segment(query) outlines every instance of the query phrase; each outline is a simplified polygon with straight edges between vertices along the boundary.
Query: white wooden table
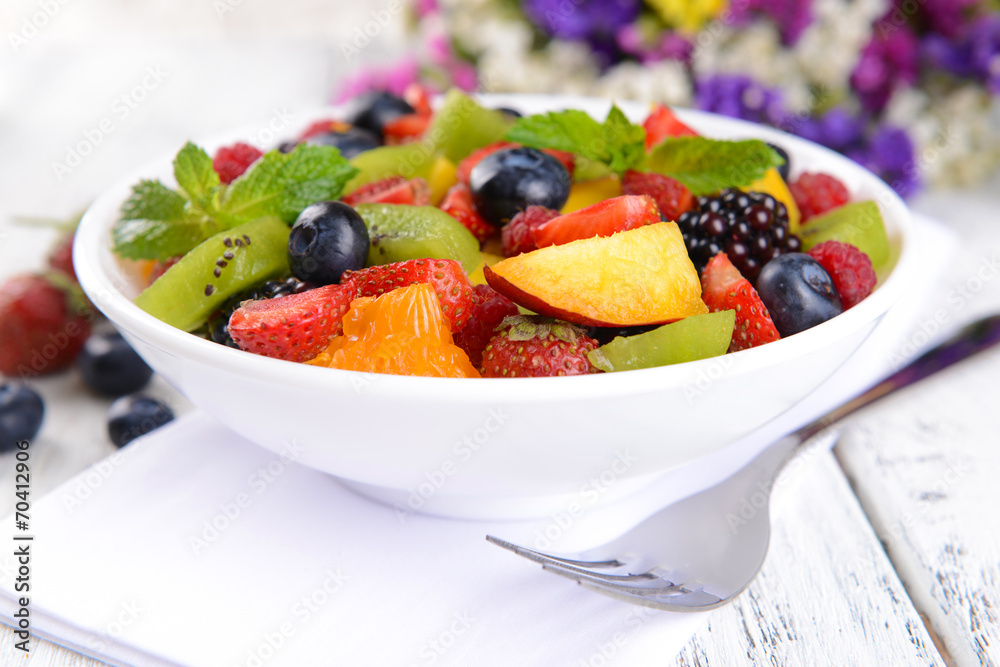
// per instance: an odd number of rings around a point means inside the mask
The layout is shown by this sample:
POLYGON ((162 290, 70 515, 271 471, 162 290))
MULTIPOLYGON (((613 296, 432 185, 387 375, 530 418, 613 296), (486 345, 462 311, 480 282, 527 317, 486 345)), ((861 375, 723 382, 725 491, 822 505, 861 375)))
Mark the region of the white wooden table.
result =
MULTIPOLYGON (((717 611, 674 661, 676 665, 791 664, 963 665, 1000 664, 1000 486, 994 479, 1000 472, 996 409, 1000 352, 995 352, 891 399, 855 420, 833 452, 813 456, 777 492, 773 542, 761 576, 734 604, 717 611)), ((335 46, 353 23, 344 20, 326 23, 330 16, 304 0, 301 9, 316 14, 317 22, 278 22, 277 30, 290 39, 261 42, 224 37, 264 32, 258 11, 219 16, 192 1, 147 4, 155 10, 141 38, 131 33, 127 15, 95 22, 124 3, 108 0, 90 5, 67 5, 51 26, 17 52, 0 54, 0 278, 40 267, 51 233, 11 226, 13 215, 68 217, 116 178, 181 145, 184 140, 238 125, 324 104, 337 79, 352 66, 335 46), (88 140, 106 117, 112 126, 69 173, 58 174, 52 163, 66 161, 69 149, 88 140), (173 30, 181 24, 189 40, 179 43, 173 30), (121 107, 123 94, 133 103, 121 107)), ((980 313, 1000 311, 1000 230, 996 213, 1000 200, 1000 179, 972 193, 937 193, 920 197, 914 207, 950 224, 963 238, 963 249, 927 306, 939 307, 940 329, 954 327, 980 313)), ((113 451, 105 436, 104 414, 108 401, 87 396, 78 377, 68 373, 32 382, 47 401, 46 423, 33 448, 33 493, 36 498, 113 451)), ((35 667, 101 664, 39 640, 28 662, 35 667)), ((0 516, 12 508, 11 456, 0 458, 0 516)), ((10 629, 0 628, 0 664, 26 664, 14 649, 10 629)), ((187 404, 162 382, 151 389, 183 412, 187 404)), ((36 5, 15 1, 15 9, 1 33, 36 5)), ((385 53, 394 38, 390 31, 373 45, 369 57, 385 53)), ((352 9, 363 18, 367 6, 352 9)))

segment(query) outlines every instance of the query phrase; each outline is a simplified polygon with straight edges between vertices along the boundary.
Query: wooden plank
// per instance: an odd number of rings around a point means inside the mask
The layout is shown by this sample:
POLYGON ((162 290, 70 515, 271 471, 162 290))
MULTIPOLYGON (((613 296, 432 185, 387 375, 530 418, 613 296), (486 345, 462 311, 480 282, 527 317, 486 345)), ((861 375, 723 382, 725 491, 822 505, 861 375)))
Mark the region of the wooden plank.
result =
MULTIPOLYGON (((958 665, 1000 665, 1000 484, 996 483, 1000 462, 997 409, 1000 349, 911 388, 857 418, 835 451, 916 607, 926 616, 951 663, 958 665)), ((990 184, 975 191, 962 193, 960 204, 955 194, 937 193, 922 198, 918 208, 949 222, 963 242, 950 270, 928 297, 914 334, 898 350, 900 357, 908 357, 933 334, 951 330, 981 314, 1000 312, 1000 231, 995 223, 1000 174, 990 184)))
POLYGON ((1000 487, 995 476, 1000 464, 996 426, 996 378, 1000 372, 1000 350, 975 365, 956 368, 931 385, 914 388, 874 416, 859 419, 838 448, 838 456, 876 530, 915 604, 927 617, 955 665, 1000 664, 1000 550, 997 538, 1000 533, 1000 487))
POLYGON ((677 667, 748 664, 831 665, 864 664, 903 665, 946 665, 889 562, 837 463, 829 451, 807 454, 804 463, 781 479, 775 490, 771 548, 761 573, 749 589, 732 604, 714 612, 708 624, 695 635, 673 663, 677 667))

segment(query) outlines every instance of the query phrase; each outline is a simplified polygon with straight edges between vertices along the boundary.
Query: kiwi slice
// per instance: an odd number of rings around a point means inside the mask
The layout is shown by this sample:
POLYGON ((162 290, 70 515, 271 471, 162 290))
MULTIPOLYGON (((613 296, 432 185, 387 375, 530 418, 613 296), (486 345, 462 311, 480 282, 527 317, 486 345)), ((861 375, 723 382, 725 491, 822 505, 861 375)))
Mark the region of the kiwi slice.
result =
POLYGON ((876 268, 884 264, 890 257, 889 240, 878 204, 873 199, 845 204, 809 220, 801 226, 799 233, 805 252, 826 240, 835 240, 853 245, 867 254, 876 268))
POLYGON ((454 259, 461 263, 466 274, 475 269, 481 261, 478 241, 463 225, 446 213, 436 207, 374 203, 355 206, 367 226, 371 244, 367 262, 369 266, 422 258, 454 259))
POLYGON ((134 302, 146 312, 166 323, 186 331, 195 330, 231 296, 268 279, 289 272, 287 246, 290 227, 276 217, 263 217, 214 235, 191 250, 139 295, 134 302))
POLYGON ((682 320, 662 326, 648 332, 627 337, 617 337, 610 342, 588 353, 589 360, 597 367, 607 372, 629 370, 668 365, 718 356, 726 353, 730 344, 735 324, 735 310, 726 310, 717 312, 690 316, 682 320))
POLYGON ((512 122, 503 112, 483 107, 473 99, 453 88, 446 96, 441 108, 436 112, 430 126, 426 132, 424 141, 437 153, 441 154, 456 164, 475 150, 503 139, 512 122))
POLYGON ((390 146, 383 146, 362 152, 350 160, 351 165, 360 171, 344 186, 344 193, 348 194, 364 185, 393 176, 401 175, 408 179, 418 177, 429 181, 437 161, 433 147, 423 141, 414 143, 390 146))

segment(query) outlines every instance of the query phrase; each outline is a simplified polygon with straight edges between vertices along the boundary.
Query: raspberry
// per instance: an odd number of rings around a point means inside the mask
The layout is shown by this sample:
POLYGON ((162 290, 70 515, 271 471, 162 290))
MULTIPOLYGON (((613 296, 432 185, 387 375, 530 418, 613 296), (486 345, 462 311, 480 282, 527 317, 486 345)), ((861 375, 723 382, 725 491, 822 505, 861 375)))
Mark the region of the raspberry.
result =
POLYGON ((213 159, 213 166, 223 184, 229 184, 245 172, 250 165, 262 156, 262 152, 253 146, 240 142, 231 146, 219 148, 213 159))
POLYGON ((638 195, 645 194, 653 197, 662 215, 668 220, 676 221, 683 213, 691 209, 694 204, 694 199, 691 193, 682 183, 662 174, 652 173, 646 173, 630 170, 625 172, 622 182, 623 193, 627 195, 638 195))
POLYGON ((536 228, 547 221, 559 216, 559 212, 542 206, 534 205, 516 214, 502 230, 502 251, 505 257, 512 257, 525 252, 533 251, 538 247, 532 234, 536 228))
POLYGON ((507 317, 520 314, 518 308, 511 300, 497 292, 491 286, 479 284, 473 287, 472 300, 472 313, 468 323, 461 331, 454 333, 454 342, 467 353, 472 364, 479 369, 481 364, 483 351, 493 336, 495 328, 507 317))
POLYGON ((802 215, 802 223, 810 219, 849 202, 850 194, 844 184, 833 176, 823 173, 815 173, 805 172, 796 181, 789 183, 789 189, 802 215))
POLYGON ((845 311, 864 299, 873 291, 877 278, 871 261, 867 254, 852 245, 833 240, 818 244, 807 253, 821 264, 830 276, 841 297, 841 301, 845 311))

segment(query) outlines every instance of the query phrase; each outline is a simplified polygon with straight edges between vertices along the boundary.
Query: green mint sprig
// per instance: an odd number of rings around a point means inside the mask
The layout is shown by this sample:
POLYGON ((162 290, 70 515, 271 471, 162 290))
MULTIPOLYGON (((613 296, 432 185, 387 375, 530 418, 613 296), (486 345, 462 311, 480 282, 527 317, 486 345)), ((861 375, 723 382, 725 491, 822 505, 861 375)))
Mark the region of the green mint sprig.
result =
POLYGON ((505 140, 536 148, 548 148, 566 151, 606 165, 613 171, 620 174, 640 166, 645 158, 645 129, 630 122, 618 106, 612 106, 604 123, 600 123, 583 111, 571 110, 535 115, 519 118, 505 136, 505 140))
POLYGON ((695 195, 710 194, 726 188, 747 186, 765 175, 768 169, 784 164, 783 158, 765 143, 759 140, 718 140, 701 137, 675 137, 666 139, 654 148, 647 157, 645 170, 663 174, 683 183, 695 195))
POLYGON ((300 145, 288 154, 273 150, 263 156, 242 175, 227 185, 221 183, 209 156, 203 149, 189 142, 176 155, 173 166, 178 189, 172 189, 158 180, 144 180, 135 185, 130 196, 122 206, 119 219, 112 230, 113 251, 123 258, 164 260, 185 253, 215 233, 267 215, 275 215, 290 225, 303 209, 315 202, 339 198, 345 185, 357 172, 335 147, 300 145))

